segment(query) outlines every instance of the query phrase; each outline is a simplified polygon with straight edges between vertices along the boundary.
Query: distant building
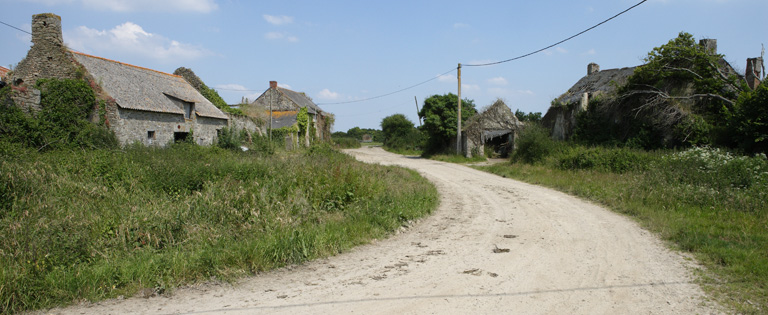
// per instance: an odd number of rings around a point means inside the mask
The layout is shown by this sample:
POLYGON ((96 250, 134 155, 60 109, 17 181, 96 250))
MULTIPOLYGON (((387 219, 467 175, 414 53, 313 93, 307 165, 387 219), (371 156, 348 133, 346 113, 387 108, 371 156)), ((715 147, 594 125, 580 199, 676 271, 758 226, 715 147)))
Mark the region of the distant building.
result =
POLYGON ((369 134, 366 134, 362 135, 362 142, 365 143, 369 143, 373 142, 373 136, 369 134))
MULTIPOLYGON (((121 145, 137 142, 147 145, 164 145, 173 141, 186 140, 189 136, 198 144, 209 145, 214 143, 220 130, 228 125, 228 117, 196 90, 183 77, 68 50, 63 44, 60 17, 54 14, 34 14, 32 24, 32 46, 27 55, 17 66, 12 75, 11 82, 15 88, 13 98, 17 105, 30 112, 40 110, 40 91, 34 89, 35 82, 41 78, 83 79, 89 82, 98 96, 106 101, 106 114, 102 117, 94 117, 94 120, 104 119, 108 127, 114 131, 121 145)), ((94 110, 93 116, 99 116, 98 112, 94 110)))
MULTIPOLYGON (((329 139, 330 134, 326 134, 326 113, 309 98, 306 94, 279 87, 276 81, 270 81, 268 89, 248 106, 265 112, 268 118, 270 109, 272 113, 272 128, 275 129, 288 126, 292 126, 297 123, 297 114, 302 108, 306 108, 315 131, 314 137, 318 139, 329 139)), ((305 134, 305 144, 309 144, 310 138, 310 134, 305 134)), ((244 109, 247 113, 250 109, 244 109)), ((270 127, 268 122, 267 127, 270 127)))

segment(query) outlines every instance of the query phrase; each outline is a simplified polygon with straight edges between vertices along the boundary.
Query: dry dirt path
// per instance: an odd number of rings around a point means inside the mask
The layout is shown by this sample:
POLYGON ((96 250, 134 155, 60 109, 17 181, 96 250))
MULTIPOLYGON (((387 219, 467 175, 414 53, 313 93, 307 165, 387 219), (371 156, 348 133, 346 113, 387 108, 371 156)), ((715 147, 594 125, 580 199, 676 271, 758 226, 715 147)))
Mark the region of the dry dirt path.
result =
POLYGON ((659 240, 630 220, 600 207, 556 191, 503 178, 458 165, 390 154, 378 148, 362 148, 346 151, 364 162, 399 165, 415 169, 436 184, 441 195, 440 206, 433 215, 420 221, 403 233, 360 247, 341 255, 248 278, 235 285, 204 285, 180 289, 168 296, 114 300, 46 312, 72 314, 258 314, 498 314, 704 314, 719 312, 705 305, 703 292, 692 281, 690 261, 666 248, 659 240))

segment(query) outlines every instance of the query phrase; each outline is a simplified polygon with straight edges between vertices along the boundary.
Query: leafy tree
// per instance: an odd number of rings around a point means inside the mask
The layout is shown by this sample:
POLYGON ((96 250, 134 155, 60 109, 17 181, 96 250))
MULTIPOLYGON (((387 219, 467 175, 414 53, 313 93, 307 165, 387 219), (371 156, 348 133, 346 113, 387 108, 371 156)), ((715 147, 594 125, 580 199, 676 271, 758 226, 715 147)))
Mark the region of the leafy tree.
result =
POLYGON ((768 152, 768 82, 764 82, 753 91, 743 93, 738 100, 736 105, 735 112, 729 124, 735 139, 740 147, 747 152, 754 153, 760 152, 764 153, 768 152))
MULTIPOLYGON (((458 98, 455 94, 449 93, 442 95, 433 95, 424 100, 424 104, 418 115, 424 120, 423 129, 427 136, 427 152, 436 152, 447 149, 452 141, 457 137, 457 118, 458 98)), ((462 99, 462 124, 477 113, 473 100, 462 99)))
POLYGON ((529 122, 538 123, 541 121, 542 117, 542 113, 540 112, 531 112, 527 114, 519 109, 515 111, 515 115, 519 121, 524 122, 529 122))
POLYGON ((413 123, 403 114, 394 114, 383 119, 381 123, 385 146, 396 149, 414 149, 421 146, 421 142, 423 141, 421 133, 415 127, 413 123))

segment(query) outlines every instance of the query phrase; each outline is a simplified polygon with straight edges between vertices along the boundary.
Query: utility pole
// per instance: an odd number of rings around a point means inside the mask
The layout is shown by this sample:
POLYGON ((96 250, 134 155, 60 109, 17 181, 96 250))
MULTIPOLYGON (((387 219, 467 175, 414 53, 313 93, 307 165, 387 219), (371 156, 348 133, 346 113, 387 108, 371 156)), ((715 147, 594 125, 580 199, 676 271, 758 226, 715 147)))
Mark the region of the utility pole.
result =
POLYGON ((420 128, 422 125, 422 121, 420 116, 419 113, 420 110, 419 109, 418 102, 416 96, 414 96, 414 98, 417 110, 417 115, 419 122, 420 128))
POLYGON ((459 63, 458 66, 457 70, 458 88, 458 111, 457 134, 457 155, 461 155, 461 146, 462 148, 461 141, 461 63, 459 63))

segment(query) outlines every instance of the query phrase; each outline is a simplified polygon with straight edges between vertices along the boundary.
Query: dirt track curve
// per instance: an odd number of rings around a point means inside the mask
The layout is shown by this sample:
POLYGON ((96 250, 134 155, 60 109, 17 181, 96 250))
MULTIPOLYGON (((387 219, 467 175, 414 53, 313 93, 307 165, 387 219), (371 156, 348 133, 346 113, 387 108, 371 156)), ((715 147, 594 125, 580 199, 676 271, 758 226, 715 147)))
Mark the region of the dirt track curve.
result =
POLYGON ((176 290, 172 295, 147 298, 136 297, 46 311, 53 314, 332 314, 631 314, 706 314, 720 312, 710 306, 700 288, 692 281, 690 261, 666 248, 659 240, 630 220, 600 207, 558 192, 481 172, 464 166, 391 154, 377 148, 360 148, 346 152, 365 162, 404 166, 417 170, 437 186, 441 196, 439 210, 402 233, 341 255, 248 278, 235 285, 203 285, 176 290))

